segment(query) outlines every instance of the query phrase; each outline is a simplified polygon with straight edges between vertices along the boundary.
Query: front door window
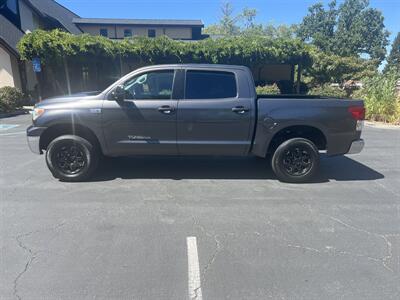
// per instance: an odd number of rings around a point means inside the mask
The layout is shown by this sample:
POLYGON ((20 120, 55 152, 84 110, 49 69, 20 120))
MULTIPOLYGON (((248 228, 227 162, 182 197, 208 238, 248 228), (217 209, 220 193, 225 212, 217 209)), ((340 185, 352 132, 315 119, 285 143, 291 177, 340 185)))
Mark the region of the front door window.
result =
POLYGON ((164 71, 156 71, 147 73, 143 73, 132 78, 125 82, 124 87, 126 95, 125 94, 125 99, 157 99, 161 100, 163 99, 167 100, 171 99, 173 86, 174 74, 174 70, 168 70, 164 71))

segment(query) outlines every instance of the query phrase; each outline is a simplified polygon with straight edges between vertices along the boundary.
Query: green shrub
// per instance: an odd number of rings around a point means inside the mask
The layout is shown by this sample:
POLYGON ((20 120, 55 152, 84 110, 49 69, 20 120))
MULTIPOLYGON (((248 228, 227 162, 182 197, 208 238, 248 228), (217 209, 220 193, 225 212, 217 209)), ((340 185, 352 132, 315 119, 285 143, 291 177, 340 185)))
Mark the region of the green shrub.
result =
POLYGON ((359 98, 365 100, 366 110, 366 117, 371 120, 395 123, 400 123, 400 98, 396 91, 396 82, 400 77, 400 72, 392 71, 387 73, 377 75, 363 82, 364 86, 362 89, 353 93, 352 98, 359 98))
POLYGON ((271 94, 275 95, 276 94, 280 94, 280 90, 276 84, 271 84, 273 85, 257 86, 256 89, 256 93, 259 94, 271 94))
POLYGON ((317 95, 329 97, 340 98, 345 98, 347 95, 346 91, 339 87, 333 86, 330 84, 323 84, 325 85, 317 86, 309 90, 308 94, 311 95, 317 95))
POLYGON ((19 89, 7 86, 5 87, 0 88, 0 112, 9 112, 22 107, 24 103, 23 94, 19 89))
POLYGON ((244 36, 226 37, 218 39, 206 39, 189 43, 173 40, 165 36, 154 38, 139 37, 120 41, 113 41, 107 38, 99 36, 92 36, 87 34, 75 35, 57 29, 51 31, 37 30, 24 36, 18 44, 18 50, 23 60, 30 60, 35 57, 40 57, 43 64, 52 63, 56 61, 62 61, 63 57, 72 58, 76 61, 83 60, 93 57, 99 59, 112 58, 135 60, 143 64, 168 63, 209 63, 238 64, 253 67, 263 64, 296 64, 300 62, 305 66, 311 65, 311 58, 308 50, 309 46, 298 39, 288 38, 271 38, 264 36, 244 36))
POLYGON ((335 82, 342 83, 348 80, 360 80, 374 76, 377 74, 378 61, 371 59, 366 59, 358 57, 352 57, 340 56, 324 52, 314 47, 309 50, 313 61, 311 67, 306 67, 303 73, 304 77, 303 78, 308 80, 308 83, 314 86, 335 82))

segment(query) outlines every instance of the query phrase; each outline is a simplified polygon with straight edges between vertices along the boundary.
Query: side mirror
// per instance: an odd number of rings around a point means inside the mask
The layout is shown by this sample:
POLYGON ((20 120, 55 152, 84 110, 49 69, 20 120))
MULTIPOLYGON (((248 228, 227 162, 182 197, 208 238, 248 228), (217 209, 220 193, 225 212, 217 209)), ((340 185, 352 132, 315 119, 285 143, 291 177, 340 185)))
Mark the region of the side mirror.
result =
POLYGON ((123 101, 125 98, 125 90, 123 86, 122 85, 118 85, 111 94, 112 95, 112 99, 118 101, 123 101))

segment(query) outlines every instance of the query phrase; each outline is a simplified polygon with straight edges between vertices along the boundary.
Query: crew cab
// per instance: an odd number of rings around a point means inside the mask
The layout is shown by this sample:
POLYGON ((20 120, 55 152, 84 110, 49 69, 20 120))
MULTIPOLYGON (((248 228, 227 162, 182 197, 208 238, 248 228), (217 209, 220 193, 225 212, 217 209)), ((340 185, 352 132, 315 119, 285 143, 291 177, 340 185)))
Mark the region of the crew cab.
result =
POLYGON ((257 95, 251 71, 245 66, 220 65, 182 64, 178 65, 159 65, 140 68, 125 76, 101 92, 95 94, 53 98, 37 103, 33 112, 33 125, 26 130, 29 147, 34 153, 45 154, 47 165, 53 175, 63 181, 85 181, 94 174, 101 156, 164 155, 255 156, 269 159, 273 170, 279 180, 287 182, 307 182, 318 172, 321 151, 330 156, 357 153, 363 149, 364 141, 360 138, 365 112, 363 100, 350 100, 298 95, 257 95))

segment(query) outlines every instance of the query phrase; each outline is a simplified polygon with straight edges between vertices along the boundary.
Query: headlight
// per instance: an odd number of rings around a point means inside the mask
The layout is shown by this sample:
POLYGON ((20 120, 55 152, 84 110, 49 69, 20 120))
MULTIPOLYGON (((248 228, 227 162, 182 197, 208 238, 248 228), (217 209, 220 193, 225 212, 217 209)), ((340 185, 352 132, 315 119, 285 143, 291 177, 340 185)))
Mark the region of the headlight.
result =
POLYGON ((34 121, 42 115, 45 111, 43 108, 34 108, 32 115, 32 117, 33 121, 34 121))

